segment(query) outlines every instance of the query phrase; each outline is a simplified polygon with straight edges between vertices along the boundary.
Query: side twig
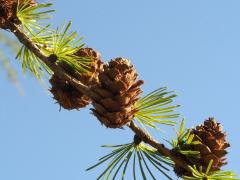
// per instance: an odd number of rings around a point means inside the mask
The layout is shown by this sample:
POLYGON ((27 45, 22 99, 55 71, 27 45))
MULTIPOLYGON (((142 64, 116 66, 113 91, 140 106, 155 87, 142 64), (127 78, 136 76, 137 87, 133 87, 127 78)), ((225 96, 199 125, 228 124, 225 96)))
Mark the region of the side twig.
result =
POLYGON ((139 137, 146 143, 150 145, 159 151, 160 154, 167 157, 171 158, 174 163, 177 164, 183 168, 189 171, 191 171, 188 166, 185 159, 178 153, 165 147, 165 145, 160 143, 152 137, 142 129, 137 126, 132 120, 128 125, 129 128, 139 137))

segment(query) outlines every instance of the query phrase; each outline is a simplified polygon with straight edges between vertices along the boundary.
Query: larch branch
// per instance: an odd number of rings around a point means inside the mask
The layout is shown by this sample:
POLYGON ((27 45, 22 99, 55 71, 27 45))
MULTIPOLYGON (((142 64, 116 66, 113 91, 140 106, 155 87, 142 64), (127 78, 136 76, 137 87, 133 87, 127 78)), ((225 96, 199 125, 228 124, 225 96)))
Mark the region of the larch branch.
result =
MULTIPOLYGON (((41 60, 53 71, 53 73, 69 82, 80 92, 84 94, 85 94, 91 98, 95 97, 99 97, 98 96, 95 92, 91 91, 91 88, 85 85, 78 80, 72 77, 68 74, 61 68, 54 63, 56 62, 52 62, 50 56, 46 56, 34 43, 17 25, 10 23, 8 25, 8 29, 15 35, 20 42, 30 50, 41 60)), ((146 143, 158 150, 161 155, 171 158, 175 163, 181 166, 186 169, 188 169, 187 163, 184 160, 171 150, 164 146, 165 145, 158 142, 158 141, 154 139, 150 136, 143 130, 137 126, 135 125, 133 121, 131 121, 127 126, 139 137, 146 143)))

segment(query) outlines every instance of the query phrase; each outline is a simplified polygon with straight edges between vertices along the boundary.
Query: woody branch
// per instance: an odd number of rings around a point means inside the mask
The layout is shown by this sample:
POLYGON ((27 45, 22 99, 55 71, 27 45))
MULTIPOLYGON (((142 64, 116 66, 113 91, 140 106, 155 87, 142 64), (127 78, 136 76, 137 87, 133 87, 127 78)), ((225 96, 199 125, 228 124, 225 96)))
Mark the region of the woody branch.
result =
MULTIPOLYGON (((99 95, 92 91, 91 92, 91 88, 85 85, 81 82, 68 74, 60 67, 55 64, 55 60, 53 60, 54 55, 52 56, 46 56, 32 41, 18 26, 12 23, 8 23, 7 28, 16 36, 19 41, 36 55, 44 63, 52 70, 54 74, 61 78, 62 78, 70 83, 80 92, 86 95, 91 98, 95 98, 99 96, 99 95)), ((126 125, 140 138, 146 143, 158 150, 161 155, 171 158, 174 162, 183 168, 187 170, 189 170, 187 164, 184 160, 162 144, 153 138, 142 129, 137 126, 132 120, 131 122, 126 125)))

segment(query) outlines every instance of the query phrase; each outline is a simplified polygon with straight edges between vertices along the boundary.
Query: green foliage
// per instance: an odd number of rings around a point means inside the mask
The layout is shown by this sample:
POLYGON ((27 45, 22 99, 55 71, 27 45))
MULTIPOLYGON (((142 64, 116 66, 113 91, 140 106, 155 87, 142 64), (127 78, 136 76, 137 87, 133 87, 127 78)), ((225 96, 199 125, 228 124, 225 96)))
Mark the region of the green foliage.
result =
POLYGON ((185 126, 185 119, 182 119, 179 129, 177 133, 177 138, 172 140, 170 143, 171 144, 173 148, 177 149, 181 154, 185 155, 198 156, 200 152, 199 151, 185 150, 184 150, 186 146, 189 146, 193 144, 200 144, 201 142, 194 140, 194 134, 191 134, 191 129, 185 129, 184 124, 185 126))
POLYGON ((71 26, 71 22, 69 22, 69 23, 60 27, 55 31, 51 34, 51 38, 47 37, 49 36, 44 36, 48 41, 47 48, 43 49, 43 53, 44 52, 49 55, 51 54, 55 54, 58 58, 58 62, 64 62, 71 66, 75 71, 79 73, 87 71, 91 62, 91 58, 77 56, 76 53, 85 45, 81 42, 83 38, 76 39, 77 37, 77 32, 70 32, 69 30, 71 26))
MULTIPOLYGON (((86 72, 90 66, 87 66, 91 63, 91 59, 84 57, 80 57, 74 54, 85 45, 81 43, 82 39, 74 40, 77 36, 77 32, 69 32, 71 25, 71 21, 67 24, 62 26, 56 30, 51 30, 49 24, 38 32, 33 32, 31 36, 31 40, 35 43, 44 54, 48 56, 54 53, 58 58, 57 63, 64 62, 68 64, 74 70, 79 73, 86 72)), ((32 52, 26 47, 22 46, 17 56, 18 59, 22 61, 22 66, 24 73, 28 68, 37 78, 41 78, 44 73, 47 72, 50 74, 52 73, 50 69, 32 52)))
MULTIPOLYGON (((17 16, 21 22, 22 27, 31 39, 33 43, 35 43, 40 49, 44 46, 43 42, 49 42, 46 40, 50 37, 48 35, 51 31, 49 28, 50 25, 46 25, 46 24, 45 20, 50 18, 49 12, 50 13, 54 11, 55 10, 49 10, 47 9, 53 5, 49 3, 47 4, 40 4, 28 5, 30 4, 30 0, 23 0, 23 2, 22 3, 18 3, 17 10, 17 16)), ((53 73, 51 71, 33 52, 23 45, 20 49, 16 57, 18 59, 23 62, 22 63, 22 68, 24 73, 28 70, 33 73, 33 75, 39 79, 41 79, 43 75, 47 72, 49 74, 53 73)))
POLYGON ((22 67, 24 74, 29 69, 34 75, 36 77, 39 79, 41 79, 43 75, 47 72, 50 74, 52 73, 51 71, 46 64, 45 64, 30 50, 27 47, 23 46, 22 46, 17 55, 16 58, 22 61, 22 67))
MULTIPOLYGON (((20 4, 17 8, 17 15, 19 19, 20 19, 25 30, 29 35, 28 35, 31 39, 45 55, 50 56, 48 55, 55 54, 58 58, 58 62, 64 61, 66 63, 74 70, 79 73, 88 71, 89 66, 88 66, 91 61, 89 58, 79 57, 74 54, 85 45, 81 42, 82 38, 75 40, 77 37, 77 32, 69 32, 71 25, 71 21, 67 24, 62 26, 56 30, 52 30, 49 24, 46 25, 45 21, 40 21, 50 18, 49 13, 53 12, 53 10, 45 10, 53 4, 37 4, 29 7, 29 0, 24 0, 24 3, 20 4)), ((28 48, 23 45, 17 54, 17 58, 22 61, 22 66, 24 74, 28 69, 40 80, 45 73, 52 74, 51 70, 32 52, 28 48)))
POLYGON ((45 25, 45 21, 43 20, 49 19, 51 16, 48 14, 55 11, 53 10, 49 10, 47 9, 53 5, 50 3, 45 4, 41 4, 29 5, 31 0, 23 0, 23 3, 18 3, 17 10, 17 16, 21 22, 23 27, 26 28, 29 33, 34 34, 35 30, 40 31, 45 25))
MULTIPOLYGON (((47 71, 47 74, 52 74, 51 70, 49 68, 46 64, 42 62, 42 60, 37 57, 31 50, 26 47, 27 46, 22 45, 16 57, 18 60, 22 61, 22 67, 24 74, 28 70, 33 73, 33 75, 39 79, 41 79, 46 73, 47 71)), ((50 42, 49 41, 51 40, 51 36, 47 35, 47 34, 52 31, 49 29, 49 24, 38 32, 32 32, 31 37, 32 42, 34 42, 36 46, 38 46, 41 50, 44 49, 45 44, 50 42)))
POLYGON ((194 165, 193 167, 189 166, 190 170, 191 169, 193 177, 184 176, 183 179, 186 180, 240 180, 235 173, 234 173, 230 171, 222 171, 222 170, 210 172, 210 171, 212 164, 213 161, 211 160, 209 163, 208 167, 205 173, 204 171, 203 173, 202 168, 196 169, 198 168, 194 165))
POLYGON ((172 126, 176 124, 175 120, 172 120, 180 115, 176 113, 174 113, 174 109, 180 106, 178 105, 169 105, 173 102, 173 98, 177 95, 172 93, 174 91, 168 92, 166 87, 164 87, 156 90, 150 93, 144 97, 139 100, 134 106, 134 107, 137 111, 135 115, 135 118, 140 124, 145 125, 152 128, 159 128, 154 124, 161 124, 168 125, 172 126))
POLYGON ((107 155, 99 159, 98 163, 87 169, 88 171, 97 167, 106 162, 108 162, 107 168, 103 171, 97 179, 116 179, 116 177, 123 179, 125 179, 126 172, 130 161, 132 161, 132 167, 133 179, 136 180, 137 178, 137 174, 141 174, 143 179, 147 179, 148 174, 154 179, 158 179, 153 173, 153 168, 161 173, 167 177, 167 179, 173 179, 165 172, 170 170, 166 166, 172 167, 172 161, 168 158, 162 156, 154 149, 150 147, 143 143, 137 145, 134 143, 128 143, 130 144, 103 146, 104 147, 108 147, 113 148, 113 151, 107 155), (139 167, 139 169, 136 168, 139 167))

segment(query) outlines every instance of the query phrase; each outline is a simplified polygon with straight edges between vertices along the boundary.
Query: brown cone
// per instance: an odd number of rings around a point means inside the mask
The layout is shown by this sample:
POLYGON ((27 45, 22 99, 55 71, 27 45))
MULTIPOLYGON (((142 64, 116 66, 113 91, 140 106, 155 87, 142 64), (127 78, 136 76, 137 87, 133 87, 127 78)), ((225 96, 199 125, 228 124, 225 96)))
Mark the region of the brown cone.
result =
MULTIPOLYGON (((200 157, 195 157, 185 156, 186 160, 191 164, 188 165, 195 165, 199 168, 201 165, 203 169, 203 172, 206 171, 210 161, 213 160, 212 166, 210 170, 210 171, 214 171, 219 170, 222 166, 226 164, 225 157, 227 153, 226 149, 230 146, 226 141, 226 133, 223 133, 222 130, 220 123, 218 123, 212 118, 210 118, 204 122, 204 124, 198 126, 194 129, 192 130, 192 134, 194 134, 194 141, 199 141, 202 143, 188 146, 185 146, 184 150, 188 150, 199 151, 200 153, 200 157)), ((180 176, 182 176, 186 175, 191 176, 191 172, 189 172, 185 170, 180 167, 176 166, 175 168, 175 172, 180 176)))
MULTIPOLYGON (((21 23, 17 16, 17 10, 18 0, 0 0, 0 28, 6 29, 7 27, 7 25, 6 24, 10 22, 12 23, 19 24, 21 23)), ((29 6, 32 6, 36 4, 35 0, 29 0, 29 6)), ((19 2, 20 4, 24 2, 24 0, 19 0, 19 2)))
MULTIPOLYGON (((60 105, 62 107, 69 110, 82 108, 86 106, 91 102, 90 98, 80 92, 73 86, 68 82, 60 78, 56 75, 53 75, 50 80, 52 87, 50 91, 54 96, 54 97, 60 105)), ((82 48, 75 54, 78 56, 91 58, 92 62, 89 66, 89 71, 86 73, 82 73, 80 74, 75 72, 70 66, 63 62, 59 64, 68 74, 80 81, 84 84, 88 86, 96 85, 98 82, 98 77, 99 71, 101 71, 103 67, 103 64, 99 53, 90 48, 82 48)))
POLYGON ((135 111, 133 108, 133 106, 138 99, 141 92, 140 86, 143 84, 143 80, 137 80, 138 75, 136 71, 133 67, 128 60, 121 58, 117 58, 110 61, 109 64, 104 66, 104 71, 99 74, 99 78, 100 84, 91 89, 100 96, 93 99, 93 103, 94 109, 92 109, 93 114, 98 118, 100 122, 104 124, 106 127, 113 128, 120 128, 124 125, 132 120, 134 116, 135 111))
POLYGON ((89 99, 88 97, 83 95, 74 87, 68 82, 61 79, 58 76, 54 75, 53 75, 49 82, 51 83, 52 87, 50 90, 50 91, 54 96, 54 97, 60 105, 62 107, 65 109, 71 110, 72 109, 78 109, 84 107, 89 104, 89 99))
POLYGON ((80 77, 78 74, 76 78, 82 82, 83 83, 87 85, 93 85, 98 84, 99 80, 98 79, 99 72, 103 71, 103 62, 102 62, 100 53, 99 53, 91 48, 82 48, 74 55, 76 55, 80 57, 87 57, 91 58, 92 62, 89 67, 89 72, 81 74, 80 77))

